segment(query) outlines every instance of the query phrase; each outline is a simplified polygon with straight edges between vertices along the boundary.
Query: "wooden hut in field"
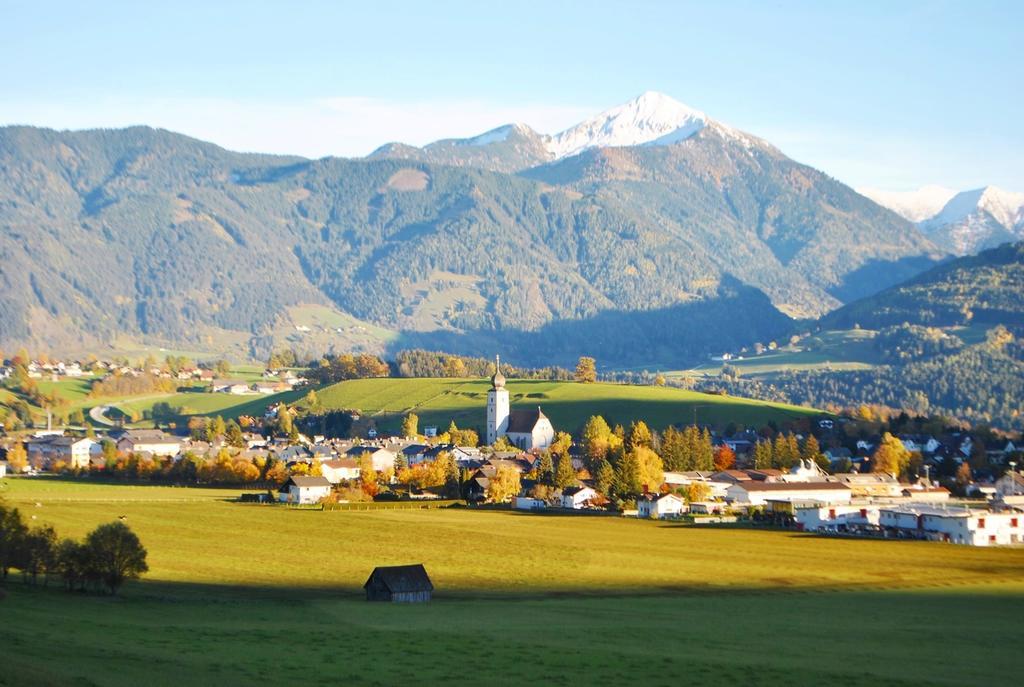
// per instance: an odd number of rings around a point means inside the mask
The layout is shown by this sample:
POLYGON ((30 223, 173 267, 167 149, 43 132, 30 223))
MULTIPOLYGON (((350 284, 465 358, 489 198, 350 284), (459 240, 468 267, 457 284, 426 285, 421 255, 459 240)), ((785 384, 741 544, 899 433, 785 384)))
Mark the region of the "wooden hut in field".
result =
POLYGON ((375 568, 364 585, 367 600, 403 603, 425 602, 430 601, 434 587, 422 564, 398 566, 384 566, 375 568))

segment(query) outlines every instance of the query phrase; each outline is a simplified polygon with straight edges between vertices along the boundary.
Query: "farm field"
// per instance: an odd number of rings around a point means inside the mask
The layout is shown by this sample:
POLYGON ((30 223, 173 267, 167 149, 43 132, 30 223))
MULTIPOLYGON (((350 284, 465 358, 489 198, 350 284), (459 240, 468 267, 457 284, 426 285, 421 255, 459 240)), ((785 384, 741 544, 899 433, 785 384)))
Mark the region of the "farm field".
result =
MULTIPOLYGON (((507 384, 513 409, 540 406, 557 429, 575 433, 591 415, 600 414, 611 423, 626 424, 640 418, 655 428, 662 429, 671 424, 696 422, 723 425, 728 423, 763 424, 772 420, 781 421, 821 414, 815 409, 682 390, 674 388, 603 383, 585 384, 532 380, 509 380, 507 384)), ((420 427, 437 424, 442 431, 453 418, 459 426, 472 427, 483 424, 489 381, 477 379, 420 379, 383 378, 345 381, 317 391, 322 403, 327 408, 357 409, 373 418, 378 426, 390 431, 398 431, 402 414, 412 411, 420 417, 420 427)))
POLYGON ((1005 641, 1019 632, 1024 603, 1024 550, 964 548, 932 543, 826 539, 789 532, 710 528, 602 517, 545 516, 463 508, 327 512, 231 503, 238 490, 107 485, 58 480, 20 478, 1 481, 0 495, 40 523, 52 523, 61 535, 80 537, 95 525, 123 516, 149 549, 150 574, 114 598, 28 588, 11 579, 1 608, 6 648, 0 684, 235 684, 300 680, 306 684, 623 684, 642 676, 645 684, 909 685, 1016 684, 1016 660, 1005 641), (417 606, 367 604, 359 588, 374 565, 424 562, 437 588, 433 603, 417 606))
MULTIPOLYGON (((769 380, 783 371, 816 370, 845 370, 868 369, 880 363, 881 358, 873 343, 876 332, 870 330, 822 331, 797 344, 781 346, 775 350, 767 350, 760 355, 751 354, 743 359, 727 361, 729 365, 738 369, 745 376, 769 380)), ((720 374, 723 361, 709 361, 688 370, 668 372, 666 376, 703 376, 714 377, 720 374)))

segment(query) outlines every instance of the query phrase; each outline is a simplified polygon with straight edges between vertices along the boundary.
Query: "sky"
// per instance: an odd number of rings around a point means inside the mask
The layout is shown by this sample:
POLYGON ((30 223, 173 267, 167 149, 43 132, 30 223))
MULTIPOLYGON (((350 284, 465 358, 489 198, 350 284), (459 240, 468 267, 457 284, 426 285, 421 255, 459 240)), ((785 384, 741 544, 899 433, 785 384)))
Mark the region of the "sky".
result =
POLYGON ((932 183, 965 190, 990 184, 1024 192, 1024 58, 1024 2, 913 0, 710 2, 445 2, 296 2, 50 3, 0 1, 0 124, 27 124, 65 129, 150 125, 177 131, 236 150, 320 156, 362 156, 389 140, 421 145, 440 138, 470 136, 509 122, 519 121, 551 134, 648 90, 662 91, 720 121, 768 140, 794 159, 810 164, 850 185, 905 191, 932 183))

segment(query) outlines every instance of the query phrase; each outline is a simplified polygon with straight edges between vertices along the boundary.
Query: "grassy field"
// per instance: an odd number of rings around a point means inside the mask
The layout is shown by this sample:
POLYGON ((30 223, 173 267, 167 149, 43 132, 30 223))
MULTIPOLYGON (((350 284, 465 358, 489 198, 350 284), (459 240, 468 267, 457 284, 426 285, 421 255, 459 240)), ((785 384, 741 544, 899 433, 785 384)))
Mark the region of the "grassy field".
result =
MULTIPOLYGON (((742 360, 729 360, 728 364, 739 369, 744 376, 769 379, 784 371, 807 370, 845 370, 868 369, 880 363, 881 358, 873 343, 876 332, 867 330, 823 331, 795 345, 786 345, 773 350, 767 350, 760 355, 750 355, 742 360)), ((690 369, 669 372, 666 376, 719 376, 723 364, 721 361, 711 361, 690 369)))
MULTIPOLYGON (((723 425, 732 422, 755 425, 773 420, 782 421, 821 413, 813 409, 740 398, 699 393, 672 388, 601 383, 591 384, 529 380, 510 380, 507 385, 513 409, 540 406, 557 429, 574 432, 592 415, 599 414, 611 423, 627 424, 636 419, 642 419, 658 430, 672 424, 697 422, 723 425)), ((357 409, 377 419, 378 425, 388 430, 397 430, 402 415, 411 411, 419 414, 421 427, 434 424, 443 430, 453 418, 460 427, 482 426, 485 420, 486 395, 491 383, 485 380, 431 379, 404 379, 386 378, 346 381, 321 390, 319 396, 326 407, 357 409)))
POLYGON ((325 512, 231 503, 236 491, 99 485, 25 478, 3 481, 0 493, 40 523, 52 523, 61 534, 78 536, 122 514, 148 547, 151 572, 115 599, 24 587, 13 579, 0 609, 6 642, 0 684, 277 684, 286 680, 314 684, 621 684, 641 680, 646 684, 885 685, 1017 684, 1016 658, 1006 645, 1019 633, 1024 603, 1024 550, 969 549, 931 543, 837 540, 783 532, 682 526, 609 517, 542 516, 467 509, 325 512), (359 588, 374 565, 424 562, 438 589, 433 604, 409 607, 366 604, 359 588))

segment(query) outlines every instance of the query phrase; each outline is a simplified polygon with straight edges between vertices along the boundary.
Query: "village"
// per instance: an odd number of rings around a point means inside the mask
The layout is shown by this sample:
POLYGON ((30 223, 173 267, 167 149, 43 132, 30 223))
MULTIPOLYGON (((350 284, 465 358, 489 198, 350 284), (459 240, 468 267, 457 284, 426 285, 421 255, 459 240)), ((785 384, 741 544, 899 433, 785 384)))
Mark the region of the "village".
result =
MULTIPOLYGON (((697 524, 743 523, 786 527, 823 534, 935 540, 977 546, 1024 545, 1024 478, 1015 468, 1019 448, 1011 440, 986 457, 993 464, 1005 463, 1006 471, 996 479, 970 478, 957 497, 929 476, 946 464, 958 465, 958 480, 968 473, 972 448, 970 435, 877 437, 857 440, 854 450, 839 446, 817 451, 817 439, 791 435, 792 452, 785 465, 767 466, 757 454, 763 444, 751 429, 727 434, 703 429, 715 459, 691 470, 668 470, 654 451, 645 425, 633 448, 640 461, 655 459, 656 465, 637 465, 630 485, 622 456, 613 472, 605 459, 594 461, 586 437, 558 432, 540 406, 511 408, 507 383, 497 359, 487 395, 484 446, 473 430, 417 428, 415 416, 407 417, 402 436, 380 436, 370 424, 363 437, 343 439, 296 431, 287 406, 271 403, 262 419, 268 426, 287 419, 288 433, 261 432, 232 422, 217 431, 209 418, 186 434, 160 429, 111 428, 97 435, 49 428, 4 440, 0 474, 64 474, 83 479, 107 476, 177 480, 267 488, 267 493, 246 495, 247 499, 300 507, 368 500, 452 501, 525 511, 589 515, 606 514, 658 519, 684 519, 697 524), (883 440, 918 459, 923 476, 901 482, 897 473, 871 468, 883 440)), ((263 394, 306 383, 300 376, 267 369, 265 383, 222 380, 211 369, 181 369, 175 374, 209 380, 208 393, 263 394)), ((75 366, 56 364, 49 369, 29 367, 30 374, 75 375, 75 366)), ((842 419, 818 419, 818 434, 833 432, 842 419)))

